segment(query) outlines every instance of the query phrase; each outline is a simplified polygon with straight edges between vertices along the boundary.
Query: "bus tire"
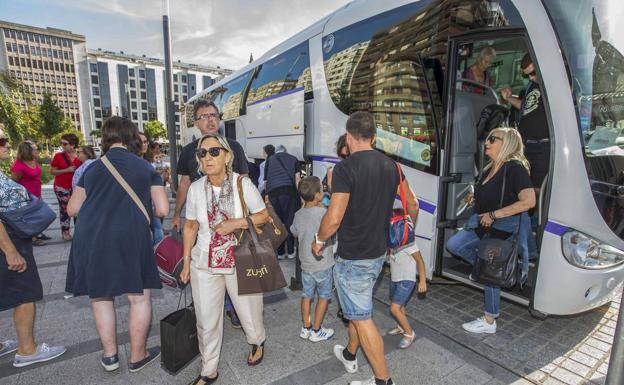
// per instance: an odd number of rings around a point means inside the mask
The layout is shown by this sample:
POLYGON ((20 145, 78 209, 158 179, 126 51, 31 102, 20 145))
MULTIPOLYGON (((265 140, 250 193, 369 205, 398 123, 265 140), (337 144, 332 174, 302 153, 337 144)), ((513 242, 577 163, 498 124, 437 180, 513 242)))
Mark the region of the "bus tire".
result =
POLYGON ((547 319, 548 318, 548 314, 538 311, 532 308, 528 308, 529 312, 532 317, 541 321, 543 321, 547 319))

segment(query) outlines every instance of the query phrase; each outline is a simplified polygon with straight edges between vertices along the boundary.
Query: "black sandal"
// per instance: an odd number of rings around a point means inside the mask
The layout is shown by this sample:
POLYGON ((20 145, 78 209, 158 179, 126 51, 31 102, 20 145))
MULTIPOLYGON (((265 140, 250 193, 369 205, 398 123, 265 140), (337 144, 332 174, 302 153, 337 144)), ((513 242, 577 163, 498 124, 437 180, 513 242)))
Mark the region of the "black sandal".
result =
POLYGON ((262 344, 258 345, 252 344, 251 358, 255 357, 255 356, 257 352, 258 348, 262 348, 262 353, 260 357, 255 361, 250 361, 249 357, 246 363, 250 366, 254 366, 259 364, 263 361, 265 351, 264 346, 264 341, 262 344))
POLYGON ((188 385, 207 385, 212 384, 217 381, 217 380, 219 376, 218 371, 217 374, 214 378, 210 378, 206 376, 199 376, 191 383, 188 385))

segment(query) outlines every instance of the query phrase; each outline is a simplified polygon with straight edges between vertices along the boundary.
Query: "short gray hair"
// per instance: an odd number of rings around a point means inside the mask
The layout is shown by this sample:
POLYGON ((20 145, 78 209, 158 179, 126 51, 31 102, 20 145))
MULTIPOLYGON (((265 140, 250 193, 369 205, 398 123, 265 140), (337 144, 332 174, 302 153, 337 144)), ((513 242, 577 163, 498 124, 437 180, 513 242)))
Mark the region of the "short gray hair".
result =
POLYGON ((494 48, 487 46, 481 49, 478 54, 477 59, 477 60, 481 60, 487 58, 485 57, 490 57, 492 60, 496 58, 496 52, 494 48))

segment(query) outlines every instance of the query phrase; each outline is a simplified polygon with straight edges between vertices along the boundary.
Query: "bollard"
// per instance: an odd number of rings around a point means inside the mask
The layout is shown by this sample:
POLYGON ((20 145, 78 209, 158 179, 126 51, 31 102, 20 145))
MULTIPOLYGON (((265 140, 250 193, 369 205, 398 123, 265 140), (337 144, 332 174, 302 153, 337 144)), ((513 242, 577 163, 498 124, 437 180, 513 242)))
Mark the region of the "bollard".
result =
POLYGON ((624 304, 624 287, 622 293, 622 298, 620 299, 619 314, 614 335, 614 341, 612 346, 612 350, 610 358, 610 362, 605 384, 606 385, 620 385, 624 384, 624 310, 623 312, 624 304))

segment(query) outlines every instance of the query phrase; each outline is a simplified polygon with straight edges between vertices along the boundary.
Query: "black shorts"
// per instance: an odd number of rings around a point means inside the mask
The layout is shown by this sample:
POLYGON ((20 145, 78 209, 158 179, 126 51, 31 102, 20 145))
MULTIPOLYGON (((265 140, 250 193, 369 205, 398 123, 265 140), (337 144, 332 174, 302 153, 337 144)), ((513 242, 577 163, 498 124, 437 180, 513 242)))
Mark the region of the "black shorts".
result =
POLYGON ((21 239, 11 236, 11 240, 20 254, 25 260, 27 264, 27 269, 21 273, 9 271, 6 259, 6 255, 0 250, 0 311, 11 309, 23 304, 35 302, 41 300, 43 296, 42 285, 34 257, 31 239, 21 239))
POLYGON ((530 177, 534 188, 540 188, 544 179, 548 175, 550 167, 550 142, 533 143, 525 143, 525 155, 530 165, 530 177))

